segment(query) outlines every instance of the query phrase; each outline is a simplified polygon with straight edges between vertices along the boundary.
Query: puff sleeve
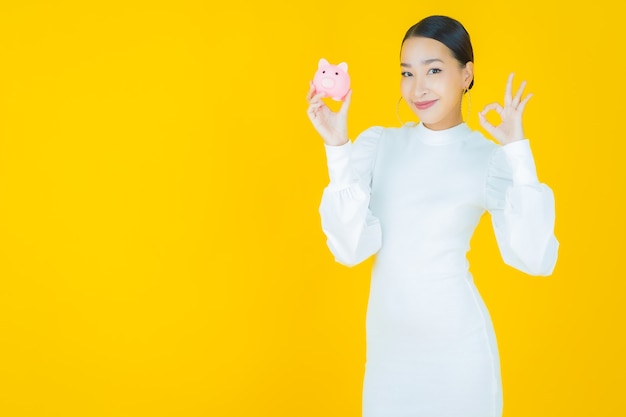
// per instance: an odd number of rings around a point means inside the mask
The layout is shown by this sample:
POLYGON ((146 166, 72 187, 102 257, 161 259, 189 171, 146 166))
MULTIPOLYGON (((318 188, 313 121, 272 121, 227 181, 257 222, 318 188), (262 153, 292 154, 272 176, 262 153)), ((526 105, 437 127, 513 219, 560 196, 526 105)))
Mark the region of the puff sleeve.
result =
POLYGON ((330 182, 324 190, 319 208, 323 231, 327 238, 327 244, 336 261, 347 266, 353 266, 363 261, 378 251, 381 245, 381 229, 379 220, 373 216, 369 207, 370 201, 372 174, 377 147, 383 131, 382 127, 373 127, 363 132, 353 143, 349 141, 343 146, 331 146, 325 145, 330 182))
POLYGON ((538 181, 534 160, 528 139, 497 147, 493 154, 488 171, 486 187, 487 210, 491 213, 493 227, 501 254, 505 263, 530 275, 545 276, 552 274, 557 259, 559 243, 554 234, 555 212, 555 202, 552 190, 546 185, 538 181))

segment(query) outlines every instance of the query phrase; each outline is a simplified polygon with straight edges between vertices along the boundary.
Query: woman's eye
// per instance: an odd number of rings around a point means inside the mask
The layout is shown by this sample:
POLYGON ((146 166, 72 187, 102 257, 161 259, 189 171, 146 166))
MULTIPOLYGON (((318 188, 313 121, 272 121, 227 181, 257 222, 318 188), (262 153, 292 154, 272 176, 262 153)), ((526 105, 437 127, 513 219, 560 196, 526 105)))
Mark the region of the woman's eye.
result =
POLYGON ((409 77, 413 75, 410 72, 406 71, 405 72, 401 72, 401 76, 404 77, 409 77))
POLYGON ((441 70, 437 68, 433 68, 428 71, 428 74, 436 74, 441 72, 441 70))

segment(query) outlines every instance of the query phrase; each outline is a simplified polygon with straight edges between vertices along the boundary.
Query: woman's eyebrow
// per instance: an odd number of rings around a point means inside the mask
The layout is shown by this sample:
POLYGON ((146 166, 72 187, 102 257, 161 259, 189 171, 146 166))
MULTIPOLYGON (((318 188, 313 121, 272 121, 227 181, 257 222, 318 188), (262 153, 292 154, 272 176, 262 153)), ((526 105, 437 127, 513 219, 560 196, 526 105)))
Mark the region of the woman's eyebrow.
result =
MULTIPOLYGON (((435 62, 439 62, 443 64, 444 63, 443 60, 442 60, 438 58, 431 58, 421 61, 422 66, 423 65, 428 65, 435 62)), ((401 63, 400 66, 406 68, 410 68, 411 66, 410 64, 406 63, 401 63)))
POLYGON ((443 60, 442 60, 438 58, 430 58, 432 59, 427 59, 423 61, 422 60, 422 64, 427 65, 433 63, 433 62, 437 62, 444 63, 443 60))

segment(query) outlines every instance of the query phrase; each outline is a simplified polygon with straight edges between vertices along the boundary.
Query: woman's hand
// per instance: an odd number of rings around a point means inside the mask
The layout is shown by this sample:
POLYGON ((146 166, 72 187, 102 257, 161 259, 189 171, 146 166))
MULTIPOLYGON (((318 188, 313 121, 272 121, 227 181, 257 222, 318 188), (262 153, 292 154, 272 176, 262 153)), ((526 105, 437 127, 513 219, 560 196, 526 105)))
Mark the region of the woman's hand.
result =
POLYGON ((525 106, 533 94, 529 94, 522 99, 523 92, 527 81, 523 81, 514 97, 512 94, 512 86, 514 74, 510 73, 508 80, 504 100, 504 108, 498 103, 488 104, 479 115, 479 120, 483 128, 495 138, 499 142, 504 145, 517 141, 525 139, 522 124, 522 117, 525 106), (495 126, 486 120, 486 115, 492 110, 497 112, 501 119, 500 125, 495 126))
POLYGON ((325 92, 317 93, 311 81, 307 98, 309 105, 307 113, 314 127, 322 137, 326 144, 332 146, 339 146, 348 142, 347 127, 347 113, 350 102, 351 94, 351 89, 347 94, 339 111, 334 112, 323 102, 322 98, 325 97, 325 92))

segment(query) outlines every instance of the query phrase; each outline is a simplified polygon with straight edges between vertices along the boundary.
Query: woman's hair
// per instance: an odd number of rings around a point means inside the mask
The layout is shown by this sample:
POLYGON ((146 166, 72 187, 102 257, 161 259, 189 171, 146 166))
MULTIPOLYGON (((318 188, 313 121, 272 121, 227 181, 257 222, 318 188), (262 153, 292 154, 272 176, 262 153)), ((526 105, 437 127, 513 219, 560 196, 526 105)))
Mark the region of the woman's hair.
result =
MULTIPOLYGON (((408 38, 415 37, 421 37, 434 39, 442 43, 450 49, 454 57, 462 66, 469 62, 474 62, 473 50, 469 34, 462 24, 458 21, 452 18, 446 16, 434 15, 423 19, 408 29, 402 41, 402 46, 408 38)), ((472 88, 474 81, 473 78, 467 90, 472 88)))

